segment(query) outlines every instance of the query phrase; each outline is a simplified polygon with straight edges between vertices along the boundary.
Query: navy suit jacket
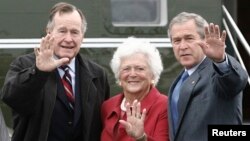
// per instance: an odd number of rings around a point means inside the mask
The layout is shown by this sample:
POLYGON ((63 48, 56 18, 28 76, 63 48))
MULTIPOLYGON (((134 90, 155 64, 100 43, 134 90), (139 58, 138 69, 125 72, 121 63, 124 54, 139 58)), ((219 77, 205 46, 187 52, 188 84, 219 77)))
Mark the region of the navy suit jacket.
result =
MULTIPOLYGON (((14 141, 46 141, 47 139, 51 121, 53 111, 55 107, 58 85, 55 71, 53 72, 43 72, 38 70, 35 66, 35 56, 33 52, 32 54, 21 56, 16 59, 11 63, 9 71, 7 73, 6 78, 2 90, 1 97, 5 103, 13 109, 14 127, 14 133, 12 139, 14 141)), ((109 97, 109 85, 106 74, 103 68, 79 54, 75 57, 79 62, 79 93, 81 100, 82 126, 83 141, 99 141, 102 128, 100 110, 102 102, 109 97)))
POLYGON ((178 107, 179 117, 177 125, 176 135, 174 135, 173 130, 171 107, 171 102, 172 94, 174 87, 180 78, 181 74, 179 75, 170 88, 169 95, 169 108, 168 112, 170 129, 170 141, 207 141, 207 128, 209 124, 242 124, 242 95, 241 91, 245 88, 247 81, 247 73, 236 60, 232 57, 228 55, 228 59, 229 63, 230 71, 224 74, 223 75, 208 57, 202 62, 194 73, 190 76, 187 79, 183 84, 181 89, 178 103, 178 107))

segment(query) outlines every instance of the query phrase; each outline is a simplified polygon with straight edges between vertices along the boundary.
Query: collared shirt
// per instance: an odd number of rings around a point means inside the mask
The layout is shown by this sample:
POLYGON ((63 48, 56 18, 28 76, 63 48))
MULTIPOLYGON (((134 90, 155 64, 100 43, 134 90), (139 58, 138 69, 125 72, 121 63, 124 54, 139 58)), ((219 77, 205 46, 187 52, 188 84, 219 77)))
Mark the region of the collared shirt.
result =
MULTIPOLYGON (((71 76, 72 84, 73 91, 73 95, 75 95, 75 58, 73 58, 71 62, 68 64, 69 68, 69 72, 71 76)), ((61 69, 57 68, 58 71, 61 78, 62 78, 65 72, 61 69)))

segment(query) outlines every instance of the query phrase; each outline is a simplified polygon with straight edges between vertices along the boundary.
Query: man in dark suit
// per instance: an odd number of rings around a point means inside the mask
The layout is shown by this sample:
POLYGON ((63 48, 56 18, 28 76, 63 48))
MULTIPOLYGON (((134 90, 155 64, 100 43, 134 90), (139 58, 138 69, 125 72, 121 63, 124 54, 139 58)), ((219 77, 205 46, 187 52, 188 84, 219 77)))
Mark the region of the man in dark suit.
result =
POLYGON ((182 12, 172 19, 170 23, 168 32, 173 46, 173 50, 176 58, 184 68, 172 85, 169 92, 169 110, 170 140, 173 141, 206 141, 208 136, 207 133, 208 124, 242 124, 242 95, 241 91, 245 88, 247 81, 247 73, 236 60, 225 52, 225 47, 226 31, 220 32, 219 26, 212 23, 208 24, 201 16, 193 13, 182 12), (183 76, 187 73, 188 78, 184 80, 183 76))
POLYGON ((15 141, 99 141, 102 128, 100 110, 102 102, 109 97, 109 85, 106 74, 103 68, 79 54, 80 47, 85 33, 87 24, 83 13, 73 5, 66 3, 57 3, 51 10, 49 20, 47 26, 47 35, 41 39, 40 47, 35 49, 33 53, 21 56, 13 61, 7 74, 2 90, 1 99, 13 109, 14 129, 12 140, 15 141), (67 67, 67 71, 62 69, 67 67))

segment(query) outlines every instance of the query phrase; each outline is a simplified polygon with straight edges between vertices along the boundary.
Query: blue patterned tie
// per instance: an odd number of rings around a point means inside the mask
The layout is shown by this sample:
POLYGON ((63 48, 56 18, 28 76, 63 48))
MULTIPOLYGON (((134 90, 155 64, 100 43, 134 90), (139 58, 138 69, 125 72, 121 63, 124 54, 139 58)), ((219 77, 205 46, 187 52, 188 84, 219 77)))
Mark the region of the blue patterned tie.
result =
POLYGON ((182 84, 188 77, 189 75, 187 71, 185 71, 182 75, 175 87, 173 91, 171 102, 171 106, 172 114, 173 123, 174 133, 175 133, 177 125, 178 117, 178 105, 177 107, 178 103, 179 95, 182 84))

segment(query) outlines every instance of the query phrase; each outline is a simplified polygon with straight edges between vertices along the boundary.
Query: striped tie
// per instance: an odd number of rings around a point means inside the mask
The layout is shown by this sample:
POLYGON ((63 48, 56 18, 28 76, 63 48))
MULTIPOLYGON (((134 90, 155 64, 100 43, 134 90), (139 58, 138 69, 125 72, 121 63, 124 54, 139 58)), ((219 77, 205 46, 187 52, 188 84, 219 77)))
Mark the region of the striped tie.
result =
POLYGON ((73 109, 74 109, 74 98, 73 94, 72 83, 71 76, 69 72, 69 67, 67 66, 63 66, 59 67, 63 70, 64 70, 65 73, 63 77, 62 76, 62 81, 64 86, 66 95, 68 99, 70 107, 73 109))

